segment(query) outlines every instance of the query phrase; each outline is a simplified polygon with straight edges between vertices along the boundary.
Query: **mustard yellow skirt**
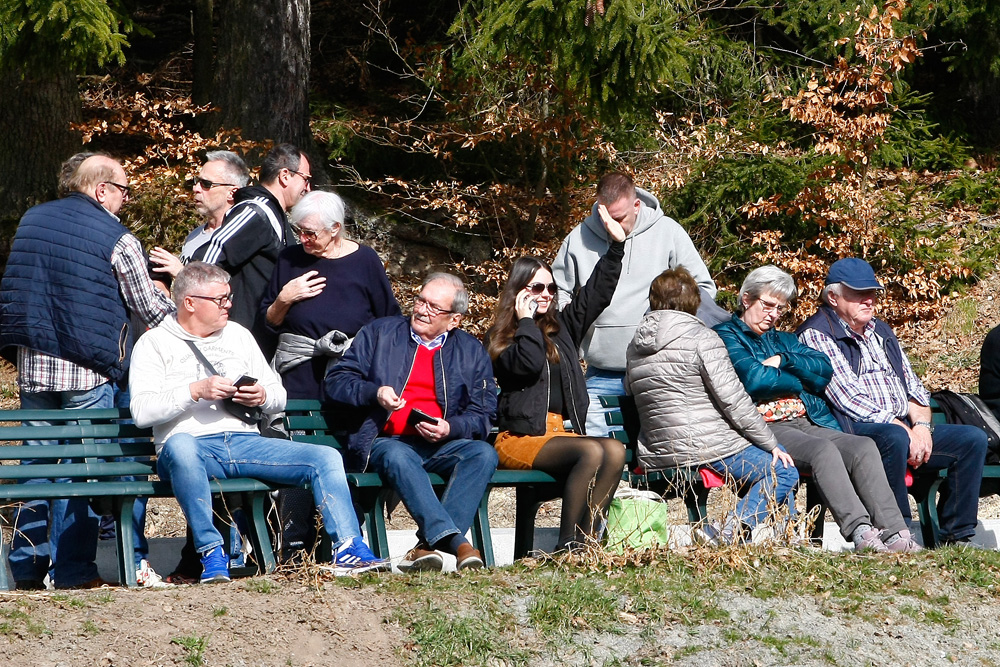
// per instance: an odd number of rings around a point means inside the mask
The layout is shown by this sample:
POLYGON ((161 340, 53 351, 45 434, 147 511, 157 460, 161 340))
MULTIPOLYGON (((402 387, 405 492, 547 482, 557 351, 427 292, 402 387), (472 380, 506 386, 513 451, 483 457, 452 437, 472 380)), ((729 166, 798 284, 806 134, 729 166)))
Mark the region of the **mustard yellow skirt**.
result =
POLYGON ((551 439, 555 437, 575 437, 579 435, 564 428, 564 420, 561 414, 547 413, 546 422, 546 434, 537 436, 515 434, 508 431, 503 431, 498 434, 494 443, 498 454, 500 468, 520 470, 532 469, 534 461, 542 447, 551 439))

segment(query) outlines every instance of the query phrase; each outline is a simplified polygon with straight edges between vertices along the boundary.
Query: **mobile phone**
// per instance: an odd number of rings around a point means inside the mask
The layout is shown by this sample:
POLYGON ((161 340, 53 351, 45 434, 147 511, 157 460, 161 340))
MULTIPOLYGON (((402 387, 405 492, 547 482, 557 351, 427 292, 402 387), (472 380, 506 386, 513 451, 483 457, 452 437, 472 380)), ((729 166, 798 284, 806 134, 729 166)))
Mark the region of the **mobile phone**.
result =
POLYGON ((257 380, 256 378, 246 375, 242 375, 234 382, 234 386, 238 388, 245 386, 250 386, 256 384, 257 380))
POLYGON ((537 311, 538 307, 538 303, 536 299, 531 299, 529 302, 529 307, 532 315, 534 315, 537 311))
POLYGON ((408 420, 409 424, 414 426, 419 423, 426 422, 434 424, 438 423, 439 419, 432 416, 416 408, 412 408, 408 420))

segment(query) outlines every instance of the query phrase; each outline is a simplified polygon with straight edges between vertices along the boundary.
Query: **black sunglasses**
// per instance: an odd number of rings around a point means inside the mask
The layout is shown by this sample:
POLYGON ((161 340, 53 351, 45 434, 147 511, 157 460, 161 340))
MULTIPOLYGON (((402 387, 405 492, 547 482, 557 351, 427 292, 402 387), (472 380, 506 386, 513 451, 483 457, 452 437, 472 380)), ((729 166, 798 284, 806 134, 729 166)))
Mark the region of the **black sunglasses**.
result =
POLYGON ((544 284, 544 283, 537 282, 528 284, 526 287, 532 295, 540 295, 547 290, 549 295, 556 295, 558 289, 555 283, 544 284))
POLYGON ((205 190, 210 190, 215 187, 238 187, 234 184, 216 182, 200 177, 196 177, 193 179, 192 188, 195 183, 205 190))

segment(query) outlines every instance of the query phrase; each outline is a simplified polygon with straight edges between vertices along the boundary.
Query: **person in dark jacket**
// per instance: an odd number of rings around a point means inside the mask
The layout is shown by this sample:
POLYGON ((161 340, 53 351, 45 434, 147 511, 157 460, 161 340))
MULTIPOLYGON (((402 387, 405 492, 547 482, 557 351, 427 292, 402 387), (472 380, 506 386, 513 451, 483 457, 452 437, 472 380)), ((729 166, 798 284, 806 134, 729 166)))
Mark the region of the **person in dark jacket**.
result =
POLYGON ((586 418, 589 401, 577 351, 587 331, 611 301, 621 272, 625 232, 600 204, 600 216, 612 244, 597 264, 585 285, 563 312, 556 308, 557 289, 549 265, 534 257, 520 257, 514 264, 497 304, 486 343, 500 388, 498 415, 499 434, 495 443, 501 467, 513 469, 537 469, 565 479, 560 528, 557 550, 571 548, 593 537, 598 517, 605 513, 619 482, 625 459, 624 446, 614 438, 586 436, 586 418), (564 429, 564 420, 570 421, 572 432, 564 429))
POLYGON ((921 549, 914 541, 898 508, 882 468, 879 450, 870 438, 843 433, 821 397, 834 369, 825 355, 803 344, 791 333, 777 331, 774 327, 798 294, 792 276, 774 266, 764 266, 750 272, 740 290, 740 314, 714 328, 726 345, 737 374, 770 428, 798 465, 810 470, 845 539, 853 540, 856 550, 912 552, 921 549))
POLYGON ((455 555, 458 569, 483 567, 482 556, 465 538, 497 464, 496 451, 486 441, 496 409, 496 391, 490 359, 478 339, 458 328, 468 307, 468 294, 461 280, 451 274, 437 273, 427 276, 409 319, 400 316, 381 318, 361 328, 344 357, 328 373, 324 386, 328 399, 347 408, 349 439, 344 461, 348 471, 374 470, 395 490, 418 526, 418 543, 399 564, 400 570, 442 570, 442 551, 455 555), (426 473, 438 473, 450 480, 439 500, 426 473))

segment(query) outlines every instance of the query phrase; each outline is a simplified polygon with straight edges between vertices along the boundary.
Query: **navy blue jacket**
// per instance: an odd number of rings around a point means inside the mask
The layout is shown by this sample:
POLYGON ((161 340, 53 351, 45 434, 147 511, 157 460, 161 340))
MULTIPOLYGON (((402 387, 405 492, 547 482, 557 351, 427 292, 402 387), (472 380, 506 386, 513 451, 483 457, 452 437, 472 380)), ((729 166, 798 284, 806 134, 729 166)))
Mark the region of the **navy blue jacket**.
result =
MULTIPOLYGON (((815 329, 829 336, 836 344, 856 375, 860 372, 861 350, 854 338, 844 329, 836 312, 829 305, 822 305, 814 315, 809 318, 795 331, 797 335, 808 329, 815 329)), ((903 368, 903 354, 898 340, 891 327, 881 320, 875 319, 875 331, 884 342, 883 348, 893 370, 905 388, 907 384, 903 368)), ((828 406, 840 425, 842 430, 848 433, 854 433, 852 418, 831 402, 827 401, 828 406)))
MULTIPOLYGON (((343 359, 333 367, 325 379, 324 390, 327 397, 336 404, 350 408, 355 418, 348 426, 349 434, 348 449, 345 456, 345 468, 350 471, 364 471, 367 465, 372 444, 390 415, 377 401, 377 391, 382 386, 392 386, 397 394, 401 395, 411 371, 418 344, 411 338, 409 318, 394 316, 376 320, 361 328, 343 359)), ((472 439, 485 440, 490 432, 496 409, 496 387, 490 358, 478 339, 457 328, 449 333, 445 343, 434 358, 434 373, 437 398, 444 418, 451 425, 449 439, 472 439)))
POLYGON ((115 245, 129 231, 95 200, 83 193, 73 193, 64 198, 44 203, 29 209, 23 216, 16 232, 0 290, 0 345, 8 359, 12 357, 15 347, 24 347, 69 361, 116 381, 122 377, 130 350, 129 315, 111 264, 111 256, 115 245))

